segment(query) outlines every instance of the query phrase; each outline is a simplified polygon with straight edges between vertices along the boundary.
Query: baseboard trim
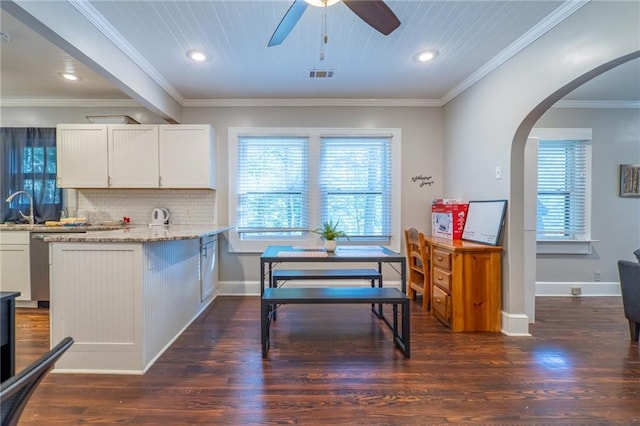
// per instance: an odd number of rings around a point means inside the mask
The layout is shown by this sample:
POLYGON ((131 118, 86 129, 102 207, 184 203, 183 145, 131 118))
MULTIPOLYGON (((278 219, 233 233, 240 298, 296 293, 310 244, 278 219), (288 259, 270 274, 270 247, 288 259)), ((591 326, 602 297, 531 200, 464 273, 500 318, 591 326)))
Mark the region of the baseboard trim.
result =
POLYGON ((529 332, 529 317, 524 314, 510 314, 504 311, 501 312, 502 320, 502 328, 501 332, 508 336, 516 336, 523 337, 532 336, 529 332))
POLYGON ((536 282, 536 297, 552 296, 556 297, 560 296, 575 297, 616 296, 621 296, 620 287, 619 282, 536 282), (572 288, 581 288, 581 294, 577 296, 572 295, 572 288))

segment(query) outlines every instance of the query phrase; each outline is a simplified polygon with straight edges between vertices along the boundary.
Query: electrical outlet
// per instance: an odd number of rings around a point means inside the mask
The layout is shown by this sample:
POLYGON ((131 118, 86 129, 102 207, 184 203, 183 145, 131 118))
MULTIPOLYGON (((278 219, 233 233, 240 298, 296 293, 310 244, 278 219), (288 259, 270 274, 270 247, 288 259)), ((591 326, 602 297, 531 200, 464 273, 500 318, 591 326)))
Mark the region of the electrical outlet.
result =
POLYGON ((571 290, 571 295, 574 296, 580 296, 581 294, 581 288, 577 287, 572 287, 571 290))
POLYGON ((600 271, 595 271, 594 274, 594 281, 600 281, 601 279, 601 275, 600 271))
POLYGON ((501 179, 502 177, 502 171, 500 166, 496 166, 495 171, 495 178, 497 179, 501 179))

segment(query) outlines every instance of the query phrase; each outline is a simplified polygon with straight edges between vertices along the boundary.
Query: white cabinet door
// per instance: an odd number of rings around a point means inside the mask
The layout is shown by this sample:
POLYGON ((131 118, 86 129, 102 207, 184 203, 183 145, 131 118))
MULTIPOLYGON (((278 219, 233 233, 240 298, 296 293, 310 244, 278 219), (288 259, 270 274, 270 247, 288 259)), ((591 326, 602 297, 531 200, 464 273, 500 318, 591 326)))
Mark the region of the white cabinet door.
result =
POLYGON ((159 125, 159 152, 160 186, 164 188, 215 188, 215 160, 216 150, 213 130, 210 125, 159 125))
POLYGON ((216 289, 218 282, 216 256, 217 258, 217 236, 208 236, 210 237, 201 238, 200 264, 201 270, 201 301, 204 301, 212 295, 216 289))
POLYGON ((30 285, 30 247, 29 245, 30 231, 5 231, 0 233, 0 291, 17 291, 22 294, 16 300, 30 300, 31 296, 30 285))
POLYGON ((155 188, 159 187, 158 158, 158 125, 108 125, 109 138, 109 165, 110 187, 119 188, 155 188))
POLYGON ((56 134, 57 142, 57 186, 63 188, 108 188, 108 160, 107 125, 83 124, 65 124, 57 126, 56 134))

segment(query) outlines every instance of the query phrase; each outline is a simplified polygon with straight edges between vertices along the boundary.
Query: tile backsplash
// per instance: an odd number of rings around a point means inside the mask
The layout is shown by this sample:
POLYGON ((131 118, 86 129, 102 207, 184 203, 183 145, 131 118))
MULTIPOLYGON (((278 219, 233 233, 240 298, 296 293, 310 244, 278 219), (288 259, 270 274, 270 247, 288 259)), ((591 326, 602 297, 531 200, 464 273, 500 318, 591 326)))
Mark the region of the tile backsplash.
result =
POLYGON ((145 225, 150 223, 153 209, 157 207, 165 207, 170 211, 170 224, 195 225, 217 225, 217 207, 215 190, 199 190, 121 189, 79 189, 77 190, 68 190, 67 203, 69 214, 86 217, 89 222, 94 223, 107 220, 120 220, 124 216, 128 216, 132 224, 145 225))

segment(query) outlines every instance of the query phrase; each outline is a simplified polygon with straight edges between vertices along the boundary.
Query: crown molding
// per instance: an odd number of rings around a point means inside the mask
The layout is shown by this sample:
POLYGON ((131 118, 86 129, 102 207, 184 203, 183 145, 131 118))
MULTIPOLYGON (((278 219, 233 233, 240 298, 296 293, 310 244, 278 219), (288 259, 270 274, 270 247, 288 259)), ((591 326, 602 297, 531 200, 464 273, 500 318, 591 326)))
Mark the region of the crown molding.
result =
POLYGON ((301 98, 257 98, 253 99, 186 99, 183 103, 183 107, 287 107, 291 106, 298 107, 336 107, 340 106, 349 107, 441 107, 442 103, 438 100, 420 99, 331 99, 311 98, 307 99, 301 98))
POLYGON ((640 109, 640 101, 618 101, 612 100, 606 101, 584 100, 561 100, 552 106, 552 108, 584 108, 617 109, 640 109))
MULTIPOLYGON (((293 99, 263 98, 261 99, 188 99, 184 101, 183 107, 286 107, 290 106, 299 107, 428 107, 440 107, 444 105, 440 100, 418 99, 293 99)), ((136 101, 128 99, 32 99, 0 99, 0 107, 142 107, 136 101)), ((606 101, 584 100, 560 100, 551 108, 636 109, 640 109, 640 101, 606 101)))
POLYGON ((103 34, 115 45, 147 75, 180 104, 183 104, 184 99, 177 89, 156 70, 109 22, 87 1, 83 0, 69 0, 67 1, 84 16, 103 34))
POLYGON ((577 0, 566 2, 552 13, 494 57, 464 80, 444 95, 440 100, 443 106, 503 64, 547 32, 549 31, 582 7, 587 4, 590 0, 577 0))
POLYGON ((141 107, 141 105, 135 101, 130 99, 0 99, 0 107, 141 107))

